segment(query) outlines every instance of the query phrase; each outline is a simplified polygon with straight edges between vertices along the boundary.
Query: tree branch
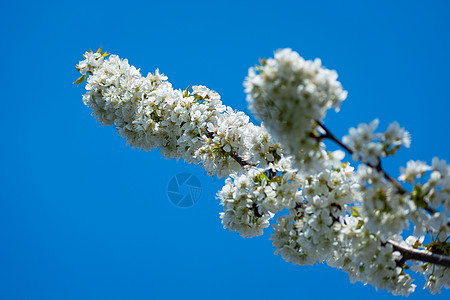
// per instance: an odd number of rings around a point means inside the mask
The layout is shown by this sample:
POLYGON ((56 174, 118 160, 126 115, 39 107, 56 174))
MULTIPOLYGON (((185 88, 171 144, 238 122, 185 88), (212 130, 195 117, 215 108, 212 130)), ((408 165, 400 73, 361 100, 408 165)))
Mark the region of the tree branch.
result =
POLYGON ((411 247, 406 247, 396 242, 391 240, 386 241, 393 246, 394 250, 399 251, 402 255, 404 260, 416 260, 430 263, 450 268, 450 257, 448 256, 433 253, 427 250, 416 249, 411 247))

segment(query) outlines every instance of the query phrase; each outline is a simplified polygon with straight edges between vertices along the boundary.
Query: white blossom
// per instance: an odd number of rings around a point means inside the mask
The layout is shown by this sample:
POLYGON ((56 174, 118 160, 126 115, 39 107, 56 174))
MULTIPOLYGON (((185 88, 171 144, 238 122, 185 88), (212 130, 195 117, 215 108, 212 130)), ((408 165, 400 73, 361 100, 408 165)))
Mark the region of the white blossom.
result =
POLYGON ((263 121, 268 130, 278 142, 282 144, 288 154, 292 155, 296 166, 303 169, 319 170, 323 168, 322 163, 325 153, 323 143, 309 137, 315 133, 316 122, 324 118, 327 110, 333 107, 338 111, 342 101, 346 98, 347 93, 342 89, 341 84, 337 80, 337 72, 322 68, 320 59, 313 61, 304 60, 298 53, 288 49, 283 49, 275 52, 275 58, 263 61, 262 66, 249 69, 249 74, 244 84, 250 109, 255 116, 263 121))
POLYGON ((323 261, 329 256, 332 250, 338 243, 338 236, 340 228, 339 224, 340 220, 344 218, 347 213, 347 204, 351 203, 355 194, 354 188, 356 183, 352 180, 352 168, 347 165, 343 165, 342 168, 324 171, 316 175, 312 175, 304 177, 304 183, 302 189, 302 194, 305 200, 297 205, 295 209, 291 209, 289 216, 280 217, 274 227, 275 231, 272 236, 273 244, 276 249, 275 253, 280 254, 286 260, 298 265, 312 264, 323 261))
POLYGON ((299 191, 302 182, 296 171, 290 168, 290 160, 284 157, 280 160, 280 164, 271 164, 266 168, 250 168, 244 173, 238 176, 233 174, 227 179, 224 187, 217 195, 224 207, 224 212, 220 214, 224 228, 239 232, 241 236, 250 237, 263 234, 263 229, 269 226, 269 220, 278 212, 284 209, 293 208, 300 200, 301 192, 299 191))
POLYGON ((394 235, 402 233, 404 229, 408 227, 408 222, 412 213, 416 210, 416 206, 409 196, 398 193, 397 188, 390 182, 385 179, 382 174, 375 169, 364 165, 360 165, 358 171, 358 177, 360 181, 359 189, 361 193, 362 209, 362 214, 365 218, 366 227, 372 232, 380 235, 383 241, 394 235))
POLYGON ((427 171, 431 170, 430 166, 426 165, 426 163, 421 161, 408 161, 407 163, 407 167, 405 168, 401 167, 400 170, 401 174, 398 179, 404 182, 408 182, 414 184, 418 178, 422 178, 427 171))
POLYGON ((411 137, 409 133, 404 128, 400 128, 400 125, 396 122, 392 122, 388 127, 384 134, 384 138, 387 144, 388 144, 395 147, 397 146, 401 146, 402 145, 408 148, 410 147, 411 141, 411 137))
POLYGON ((430 263, 416 262, 412 267, 413 270, 419 273, 422 273, 426 279, 426 282, 424 286, 424 290, 425 288, 429 289, 432 294, 440 293, 443 287, 447 289, 450 288, 450 268, 439 266, 430 263))
POLYGON ((373 166, 377 166, 381 158, 391 155, 394 155, 401 146, 409 147, 411 141, 409 132, 405 131, 404 128, 400 128, 399 124, 396 122, 390 124, 384 133, 377 133, 373 132, 377 129, 380 120, 376 119, 369 124, 363 123, 359 124, 357 128, 350 128, 349 135, 343 137, 343 143, 353 151, 353 160, 371 164, 373 166))
POLYGON ((102 64, 103 60, 102 54, 98 52, 94 53, 92 51, 88 51, 83 55, 84 59, 84 60, 80 61, 76 68, 82 75, 91 74, 92 74, 93 70, 97 68, 102 64))

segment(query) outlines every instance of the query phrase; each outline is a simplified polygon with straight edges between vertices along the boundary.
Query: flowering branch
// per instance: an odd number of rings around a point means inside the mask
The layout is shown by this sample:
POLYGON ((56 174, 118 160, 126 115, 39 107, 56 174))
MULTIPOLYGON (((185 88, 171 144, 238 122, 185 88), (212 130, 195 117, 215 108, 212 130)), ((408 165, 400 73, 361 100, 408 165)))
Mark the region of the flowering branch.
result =
MULTIPOLYGON (((388 289, 393 293, 408 294, 414 290, 411 280, 404 271, 402 260, 413 259, 421 260, 424 256, 397 246, 396 251, 387 240, 398 240, 406 227, 412 222, 414 226, 414 235, 420 237, 427 233, 437 242, 437 247, 425 246, 431 253, 443 256, 438 261, 441 265, 425 263, 415 267, 415 271, 422 273, 427 277, 427 286, 433 293, 443 286, 450 286, 450 270, 441 264, 450 256, 448 239, 450 232, 449 214, 450 210, 450 169, 446 163, 435 158, 431 167, 422 162, 408 162, 408 166, 401 169, 400 181, 409 182, 414 187, 412 192, 406 191, 400 183, 383 170, 380 159, 396 153, 402 146, 410 147, 410 134, 394 122, 382 133, 374 133, 378 120, 351 129, 341 142, 323 124, 327 110, 333 108, 338 111, 347 94, 337 79, 337 72, 322 68, 320 60, 307 61, 288 48, 275 52, 275 57, 261 61, 261 65, 250 69, 245 84, 250 111, 263 121, 268 130, 293 159, 295 167, 310 175, 306 186, 302 186, 303 194, 316 195, 308 200, 308 204, 304 211, 297 211, 279 221, 275 233, 274 244, 283 258, 297 264, 307 264, 327 257, 328 264, 348 271, 353 280, 358 280, 388 289), (325 138, 332 140, 353 156, 353 160, 363 162, 350 180, 358 183, 348 191, 353 197, 349 203, 336 204, 335 181, 343 185, 349 180, 344 178, 331 181, 323 176, 331 162, 333 171, 340 172, 339 162, 342 157, 327 153, 323 142, 325 138), (307 188, 317 176, 326 184, 325 188, 307 188), (384 252, 388 261, 371 264, 373 257, 378 257, 384 252), (329 244, 336 245, 332 253, 317 250, 329 244), (351 210, 351 215, 334 215, 340 211, 336 206, 351 210), (317 219, 335 229, 329 230, 323 227, 318 231, 317 219), (427 183, 423 177, 427 171, 431 171, 430 178, 427 183), (375 268, 381 263, 386 266, 385 272, 375 268), (372 274, 385 274, 381 281, 372 274), (339 235, 339 239, 335 240, 332 234, 339 235), (321 246, 322 239, 328 242, 321 246), (386 287, 386 277, 390 283, 386 287), (287 234, 294 237, 286 239, 287 234), (312 229, 309 224, 316 224, 312 229), (362 266, 365 272, 359 271, 362 266), (401 252, 406 255, 402 259, 401 252)), ((421 241, 417 247, 424 247, 421 241)))
POLYGON ((450 199, 450 168, 445 161, 434 158, 430 167, 423 162, 408 162, 397 181, 382 169, 381 158, 394 154, 402 146, 410 147, 409 134, 395 122, 383 134, 373 133, 379 121, 352 127, 341 143, 322 123, 328 109, 339 109, 347 94, 337 79, 337 73, 322 67, 320 60, 306 61, 290 49, 277 51, 274 59, 262 60, 261 66, 251 68, 244 84, 250 109, 263 122, 260 127, 250 123, 248 116, 223 105, 217 93, 203 86, 194 86, 185 90, 176 90, 158 70, 143 77, 137 69, 115 55, 99 51, 88 51, 76 68, 82 75, 75 83, 87 82, 84 103, 91 108, 93 116, 103 125, 113 125, 130 146, 148 151, 156 147, 167 158, 183 159, 187 163, 200 164, 209 174, 227 178, 224 186, 217 196, 225 210, 220 214, 224 228, 234 231, 245 237, 261 235, 278 212, 289 210, 289 214, 278 218, 275 222, 272 237, 275 252, 293 264, 306 265, 326 261, 328 265, 348 272, 351 281, 361 281, 397 294, 408 295, 416 289, 405 261, 416 260, 411 270, 424 275, 427 280, 426 286, 433 294, 450 285, 450 199), (342 162, 344 155, 342 151, 328 152, 323 139, 331 139, 361 163, 356 171, 346 162, 342 162), (414 226, 414 235, 404 239, 400 236, 411 221, 414 226), (398 181, 411 183, 414 189, 409 193, 398 181), (429 234, 433 241, 427 245, 422 244, 424 234, 429 234), (424 180, 425 172, 431 172, 429 180, 424 180))

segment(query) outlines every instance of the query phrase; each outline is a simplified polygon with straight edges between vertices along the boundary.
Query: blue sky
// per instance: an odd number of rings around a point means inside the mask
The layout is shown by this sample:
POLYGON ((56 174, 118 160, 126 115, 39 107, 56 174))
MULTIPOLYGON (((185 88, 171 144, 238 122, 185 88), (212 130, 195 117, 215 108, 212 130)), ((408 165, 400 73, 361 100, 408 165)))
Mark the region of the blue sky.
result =
MULTIPOLYGON (((89 114, 81 99, 85 87, 71 84, 79 77, 74 67, 85 51, 103 46, 104 50, 128 59, 145 74, 159 68, 178 89, 201 83, 219 92, 224 103, 244 111, 246 104, 242 84, 248 70, 259 58, 272 56, 274 49, 291 47, 307 59, 321 58, 325 66, 338 71, 342 85, 350 93, 339 114, 330 113, 325 122, 338 136, 344 135, 350 127, 379 117, 382 130, 392 121, 397 121, 412 133, 412 146, 384 164, 390 173, 397 176, 399 167, 411 159, 430 161, 435 155, 450 162, 448 130, 450 63, 450 6, 447 1, 379 1, 372 3, 365 1, 225 1, 218 2, 130 1, 0 1, 0 14, 3 45, 0 50, 2 56, 0 132, 0 299, 301 299, 395 298, 389 294, 361 284, 350 284, 346 274, 323 265, 308 267, 292 266, 274 254, 269 235, 247 240, 222 228, 218 214, 222 210, 214 196, 224 182, 207 176, 201 168, 162 158, 157 151, 147 152, 130 149, 112 128, 102 127, 89 114), (202 192, 198 204, 181 210, 169 202, 165 188, 173 176, 182 172, 194 174, 202 183, 202 192)), ((423 280, 417 279, 417 291, 410 299, 450 299, 450 290, 434 297, 422 291, 423 280)))

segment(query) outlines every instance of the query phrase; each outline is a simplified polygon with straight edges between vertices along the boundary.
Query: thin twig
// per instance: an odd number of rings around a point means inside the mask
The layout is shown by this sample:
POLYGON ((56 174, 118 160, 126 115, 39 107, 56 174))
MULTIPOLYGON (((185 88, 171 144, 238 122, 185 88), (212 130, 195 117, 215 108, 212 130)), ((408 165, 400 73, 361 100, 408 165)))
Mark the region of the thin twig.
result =
MULTIPOLYGON (((390 182, 396 187, 400 194, 404 194, 407 193, 407 192, 399 182, 392 177, 382 168, 381 164, 381 160, 380 159, 377 165, 373 165, 372 163, 366 162, 365 162, 360 159, 361 162, 370 167, 376 170, 382 174, 384 178, 390 182)), ((322 138, 327 138, 333 141, 346 151, 351 155, 353 156, 354 152, 354 151, 344 144, 332 134, 330 130, 323 124, 319 121, 315 121, 325 132, 326 133, 320 136, 322 138)))
MULTIPOLYGON (((402 185, 396 180, 387 173, 382 167, 380 158, 377 166, 367 162, 362 161, 360 156, 359 161, 368 166, 376 170, 382 174, 384 178, 390 182, 396 187, 398 192, 402 195, 408 193, 402 185)), ((336 143, 351 155, 353 156, 354 151, 348 147, 335 137, 329 129, 323 124, 317 120, 315 121, 326 133, 316 138, 320 139, 328 138, 336 143)), ((422 208, 432 215, 437 211, 431 207, 427 206, 422 208)))
MULTIPOLYGON (((399 251, 403 256, 402 260, 417 260, 431 263, 447 267, 450 267, 450 257, 448 256, 433 253, 429 251, 411 248, 407 248, 393 241, 389 240, 388 239, 388 243, 392 244, 395 250, 399 251)), ((400 194, 404 194, 408 193, 400 183, 392 177, 383 169, 381 164, 381 160, 379 160, 378 164, 374 165, 368 162, 365 162, 360 159, 361 162, 370 167, 376 170, 382 174, 384 178, 393 184, 397 189, 400 194)), ((320 122, 316 120, 316 122, 326 133, 317 138, 322 139, 327 138, 333 141, 346 151, 353 157, 354 151, 341 142, 340 140, 336 138, 326 126, 320 122)), ((428 206, 423 208, 429 213, 433 215, 436 211, 432 208, 428 206)))
MULTIPOLYGON (((246 161, 242 158, 240 157, 236 151, 233 150, 229 152, 230 157, 231 157, 242 167, 243 167, 247 166, 252 165, 246 161)), ((210 132, 211 131, 206 131, 206 136, 211 139, 215 138, 214 137, 214 133, 210 132)))

